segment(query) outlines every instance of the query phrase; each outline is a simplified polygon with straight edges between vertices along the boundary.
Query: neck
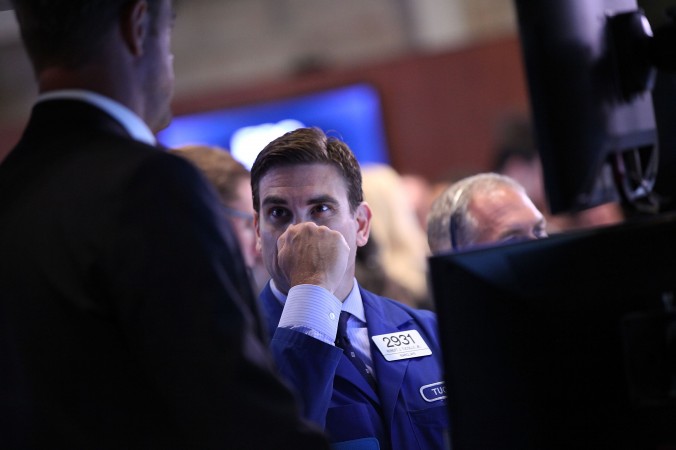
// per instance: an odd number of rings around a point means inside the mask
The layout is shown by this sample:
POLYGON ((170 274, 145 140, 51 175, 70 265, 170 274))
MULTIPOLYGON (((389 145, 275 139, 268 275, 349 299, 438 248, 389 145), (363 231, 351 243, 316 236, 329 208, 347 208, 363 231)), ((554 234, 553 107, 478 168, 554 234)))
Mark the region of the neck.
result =
POLYGON ((69 89, 80 89, 95 92, 110 98, 126 106, 138 114, 140 109, 129 93, 129 89, 125 88, 119 81, 112 79, 110 72, 97 67, 94 67, 74 70, 54 67, 43 70, 39 75, 38 80, 38 89, 40 93, 45 93, 51 91, 69 89))
POLYGON ((339 286, 335 291, 334 294, 339 300, 344 301, 352 290, 354 283, 354 271, 347 270, 345 275, 339 286))
POLYGON ((105 96, 114 100, 125 106, 142 118, 144 118, 144 110, 139 86, 138 75, 135 71, 133 59, 114 36, 106 40, 97 54, 89 61, 72 69, 61 65, 51 65, 39 71, 37 77, 39 92, 43 93, 55 90, 72 89, 79 89, 91 91, 105 96))

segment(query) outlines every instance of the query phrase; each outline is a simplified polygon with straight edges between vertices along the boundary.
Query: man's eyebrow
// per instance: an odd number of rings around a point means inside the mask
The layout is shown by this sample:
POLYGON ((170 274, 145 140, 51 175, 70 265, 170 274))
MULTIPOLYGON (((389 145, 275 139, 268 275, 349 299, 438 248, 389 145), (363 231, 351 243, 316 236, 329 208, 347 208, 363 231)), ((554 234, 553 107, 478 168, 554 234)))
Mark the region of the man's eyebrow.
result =
MULTIPOLYGON (((516 233, 522 233, 527 227, 530 231, 530 226, 524 223, 516 223, 518 224, 513 224, 506 230, 500 234, 500 239, 507 237, 516 233)), ((534 229, 539 227, 546 228, 546 219, 543 217, 536 222, 533 226, 534 229)))
POLYGON ((262 205, 264 206, 272 204, 277 205, 281 204, 282 205, 286 205, 287 201, 283 198, 278 196, 270 195, 271 196, 266 196, 262 201, 262 205))
POLYGON ((530 230, 530 226, 524 223, 511 223, 509 227, 499 234, 499 238, 502 239, 510 236, 516 234, 520 234, 527 230, 530 230))
POLYGON ((330 203, 335 204, 339 203, 337 199, 335 197, 328 195, 321 195, 314 197, 310 198, 307 202, 308 205, 322 203, 330 203))

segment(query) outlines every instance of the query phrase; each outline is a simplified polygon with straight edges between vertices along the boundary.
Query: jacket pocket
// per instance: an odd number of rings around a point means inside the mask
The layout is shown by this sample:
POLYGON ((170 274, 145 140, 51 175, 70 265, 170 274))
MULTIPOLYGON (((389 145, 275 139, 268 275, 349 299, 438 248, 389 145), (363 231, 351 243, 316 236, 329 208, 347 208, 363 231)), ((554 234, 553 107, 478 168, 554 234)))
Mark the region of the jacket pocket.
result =
POLYGON ((326 428, 331 442, 338 442, 378 436, 378 431, 374 429, 373 420, 365 404, 353 404, 329 408, 326 419, 326 428))
POLYGON ((445 404, 420 410, 409 411, 409 415, 417 442, 421 449, 440 448, 449 448, 449 440, 448 417, 445 404))

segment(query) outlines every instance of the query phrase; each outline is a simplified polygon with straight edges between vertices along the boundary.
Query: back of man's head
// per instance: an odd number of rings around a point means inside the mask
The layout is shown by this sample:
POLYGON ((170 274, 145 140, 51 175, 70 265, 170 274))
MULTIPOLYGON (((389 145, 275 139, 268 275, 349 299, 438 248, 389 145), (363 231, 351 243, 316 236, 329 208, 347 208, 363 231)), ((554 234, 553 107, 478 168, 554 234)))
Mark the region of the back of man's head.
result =
POLYGON ((517 182, 511 178, 497 173, 482 173, 461 179, 450 186, 434 201, 428 216, 428 241, 432 254, 438 254, 445 251, 456 250, 473 241, 473 234, 478 225, 470 210, 471 201, 478 192, 489 192, 497 188, 506 187, 524 193, 523 187, 517 182))
MULTIPOLYGON (((128 0, 11 0, 20 28, 23 41, 36 72, 40 72, 47 67, 56 66, 68 69, 76 69, 92 61, 98 55, 105 36, 118 24, 123 10, 136 2, 128 0)), ((157 16, 160 0, 139 0, 147 2, 152 19, 157 16)))
POLYGON ((346 143, 337 138, 328 136, 319 128, 314 127, 310 128, 301 128, 287 133, 271 142, 261 151, 253 165, 251 171, 253 197, 255 209, 258 213, 260 207, 259 188, 260 180, 271 169, 279 167, 303 164, 326 164, 334 166, 342 175, 346 183, 350 208, 354 211, 363 200, 362 179, 360 168, 354 155, 346 143))

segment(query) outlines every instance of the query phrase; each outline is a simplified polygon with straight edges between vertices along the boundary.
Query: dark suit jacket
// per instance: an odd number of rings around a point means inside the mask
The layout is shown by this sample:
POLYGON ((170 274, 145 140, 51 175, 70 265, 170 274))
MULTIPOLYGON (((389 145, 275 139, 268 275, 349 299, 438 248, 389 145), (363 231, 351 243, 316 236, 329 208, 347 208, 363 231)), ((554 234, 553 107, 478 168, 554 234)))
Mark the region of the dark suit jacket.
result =
POLYGON ((97 108, 77 100, 46 101, 35 106, 23 138, 0 166, 0 448, 183 448, 297 448, 324 448, 324 438, 300 422, 292 395, 275 377, 268 351, 257 335, 254 299, 244 267, 226 221, 218 217, 218 202, 212 189, 188 162, 153 147, 131 140, 118 123, 97 108))
POLYGON ((360 288, 370 338, 391 333, 410 335, 412 330, 417 331, 431 350, 432 355, 392 361, 388 361, 371 340, 371 351, 377 383, 377 391, 373 389, 339 348, 294 330, 277 328, 283 308, 268 285, 259 296, 272 339, 271 346, 282 375, 302 393, 305 417, 326 428, 332 443, 343 445, 339 448, 371 448, 367 444, 378 445, 380 449, 403 450, 441 450, 447 448, 449 426, 446 408, 442 358, 437 329, 436 315, 429 311, 417 310, 360 288))

